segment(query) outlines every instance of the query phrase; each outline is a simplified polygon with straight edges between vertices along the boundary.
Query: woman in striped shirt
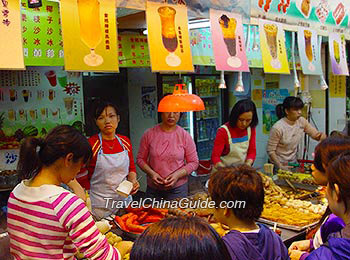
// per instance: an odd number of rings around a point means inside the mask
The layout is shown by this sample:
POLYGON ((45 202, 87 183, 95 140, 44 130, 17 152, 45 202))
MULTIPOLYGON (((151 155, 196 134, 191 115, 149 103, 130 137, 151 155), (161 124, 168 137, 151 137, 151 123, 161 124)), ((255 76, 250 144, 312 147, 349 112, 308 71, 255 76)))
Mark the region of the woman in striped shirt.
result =
POLYGON ((118 250, 109 245, 106 238, 98 230, 90 214, 83 201, 74 194, 60 187, 61 182, 66 184, 75 178, 80 169, 91 157, 91 148, 85 137, 72 127, 63 125, 53 128, 45 139, 30 138, 25 140, 21 147, 18 171, 23 180, 11 193, 8 203, 8 230, 10 238, 10 250, 15 259, 75 259, 74 255, 77 253, 77 249, 89 259, 119 259, 130 250, 130 243, 120 243, 118 250))

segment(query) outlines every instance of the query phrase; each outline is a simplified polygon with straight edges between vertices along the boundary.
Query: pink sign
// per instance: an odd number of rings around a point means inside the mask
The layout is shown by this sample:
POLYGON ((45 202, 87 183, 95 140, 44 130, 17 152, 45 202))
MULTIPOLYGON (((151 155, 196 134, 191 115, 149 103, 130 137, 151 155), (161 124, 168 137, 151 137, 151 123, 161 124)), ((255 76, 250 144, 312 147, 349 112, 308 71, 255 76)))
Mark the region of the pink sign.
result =
POLYGON ((249 72, 249 68, 245 48, 245 42, 244 38, 243 29, 242 19, 241 15, 224 11, 218 10, 210 9, 211 33, 212 31, 213 46, 215 61, 217 70, 230 71, 245 71, 249 72))

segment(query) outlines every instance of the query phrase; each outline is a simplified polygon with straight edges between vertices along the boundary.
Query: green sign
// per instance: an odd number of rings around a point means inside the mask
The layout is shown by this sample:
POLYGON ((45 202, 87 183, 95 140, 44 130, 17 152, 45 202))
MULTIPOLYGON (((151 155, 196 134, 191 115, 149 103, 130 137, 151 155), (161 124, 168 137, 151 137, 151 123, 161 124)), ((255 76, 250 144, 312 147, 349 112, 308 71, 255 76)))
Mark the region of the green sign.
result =
POLYGON ((28 0, 22 0, 21 3, 22 27, 22 32, 25 63, 26 66, 64 66, 63 51, 63 44, 61 32, 59 5, 58 3, 45 0, 42 1, 42 7, 38 8, 28 8, 28 0))
POLYGON ((118 45, 119 67, 150 67, 150 59, 148 46, 147 37, 138 35, 118 35, 118 45))

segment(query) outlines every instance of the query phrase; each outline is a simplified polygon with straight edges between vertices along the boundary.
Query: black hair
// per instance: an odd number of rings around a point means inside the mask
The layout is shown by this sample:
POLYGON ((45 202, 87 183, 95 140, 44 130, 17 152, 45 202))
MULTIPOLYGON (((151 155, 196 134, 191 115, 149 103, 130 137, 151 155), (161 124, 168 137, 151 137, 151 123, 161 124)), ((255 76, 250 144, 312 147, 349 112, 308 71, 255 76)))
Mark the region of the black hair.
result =
POLYGON ((83 163, 87 163, 91 157, 92 153, 91 146, 85 137, 77 130, 73 127, 68 125, 60 125, 51 130, 44 139, 31 137, 25 139, 20 148, 19 163, 18 161, 17 170, 21 179, 29 179, 35 177, 41 170, 43 166, 47 167, 53 164, 54 162, 70 153, 73 153, 73 162, 77 162, 79 159, 83 159, 83 163))
POLYGON ((208 188, 210 196, 218 207, 222 201, 245 201, 245 205, 242 207, 233 207, 231 210, 238 219, 245 221, 256 221, 261 216, 263 209, 265 192, 264 194, 264 188, 261 176, 257 173, 255 169, 249 166, 243 164, 235 167, 225 167, 221 168, 216 172, 211 175, 208 188))
POLYGON ((208 260, 216 259, 225 260, 230 260, 231 258, 223 241, 214 229, 205 221, 197 217, 170 217, 149 226, 140 236, 135 242, 130 253, 130 260, 208 260))
POLYGON ((240 115, 246 112, 252 112, 253 114, 252 122, 250 123, 250 127, 254 128, 255 127, 257 126, 259 121, 258 118, 257 114, 256 107, 255 103, 249 99, 244 99, 237 102, 232 109, 230 113, 229 119, 229 123, 231 127, 235 127, 237 123, 238 119, 240 115))
POLYGON ((119 115, 119 111, 116 105, 113 103, 106 101, 100 101, 97 105, 94 112, 94 116, 93 114, 95 120, 97 120, 97 119, 102 113, 105 109, 105 108, 110 107, 114 108, 115 111, 117 115, 119 115))
POLYGON ((298 97, 291 96, 284 98, 283 104, 278 104, 276 107, 276 114, 279 119, 280 119, 286 116, 286 114, 285 110, 294 109, 303 109, 304 105, 303 101, 298 97))

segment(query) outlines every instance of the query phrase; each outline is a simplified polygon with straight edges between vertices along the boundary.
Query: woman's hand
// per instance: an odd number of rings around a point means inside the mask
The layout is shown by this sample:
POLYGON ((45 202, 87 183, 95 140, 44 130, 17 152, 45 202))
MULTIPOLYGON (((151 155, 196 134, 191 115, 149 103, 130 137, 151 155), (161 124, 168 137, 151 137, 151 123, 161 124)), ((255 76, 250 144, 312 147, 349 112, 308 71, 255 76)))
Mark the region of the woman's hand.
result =
POLYGON ((292 243, 288 250, 291 251, 295 250, 304 251, 308 251, 310 248, 310 240, 304 240, 300 241, 297 241, 292 243))
POLYGON ((129 179, 127 180, 133 183, 133 188, 130 193, 130 195, 132 195, 136 194, 140 187, 140 185, 137 179, 137 177, 136 172, 130 172, 127 179, 129 179))
POLYGON ((305 252, 297 250, 291 250, 290 252, 289 250, 289 255, 291 260, 299 260, 300 258, 305 252))
POLYGON ((154 172, 150 175, 150 176, 154 184, 159 187, 162 186, 164 186, 165 181, 158 173, 154 172))
POLYGON ((179 174, 176 172, 175 172, 171 174, 165 179, 165 186, 163 186, 167 189, 171 189, 175 185, 179 178, 179 174))

